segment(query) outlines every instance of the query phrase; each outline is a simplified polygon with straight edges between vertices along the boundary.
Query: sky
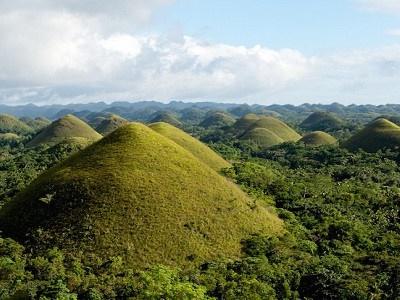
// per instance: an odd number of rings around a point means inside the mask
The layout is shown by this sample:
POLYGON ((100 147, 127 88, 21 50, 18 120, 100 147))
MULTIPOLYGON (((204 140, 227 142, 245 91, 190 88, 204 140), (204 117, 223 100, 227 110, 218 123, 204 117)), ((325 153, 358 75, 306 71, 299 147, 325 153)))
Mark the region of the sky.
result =
POLYGON ((172 100, 229 102, 233 103, 286 104, 316 103, 373 104, 400 103, 400 0, 229 0, 12 0, 0 0, 0 104, 52 104, 152 100, 167 102, 172 100))

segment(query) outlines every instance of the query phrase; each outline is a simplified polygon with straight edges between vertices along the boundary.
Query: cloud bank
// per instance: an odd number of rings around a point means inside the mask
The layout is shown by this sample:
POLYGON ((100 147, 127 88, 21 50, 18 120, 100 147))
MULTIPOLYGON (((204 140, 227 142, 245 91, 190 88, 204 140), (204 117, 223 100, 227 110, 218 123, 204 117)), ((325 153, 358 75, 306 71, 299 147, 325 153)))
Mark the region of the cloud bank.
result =
POLYGON ((130 100, 208 100, 267 103, 297 103, 308 101, 372 102, 376 99, 385 102, 396 101, 398 96, 395 86, 400 80, 400 47, 396 46, 368 51, 363 50, 321 57, 308 56, 295 49, 272 49, 258 45, 250 47, 213 43, 185 35, 172 37, 139 34, 137 29, 150 21, 153 12, 172 2, 168 0, 153 0, 85 1, 71 0, 67 1, 33 0, 28 3, 21 1, 0 1, 0 103, 16 104, 25 103, 55 103, 130 100), (385 95, 379 94, 384 89, 385 95))

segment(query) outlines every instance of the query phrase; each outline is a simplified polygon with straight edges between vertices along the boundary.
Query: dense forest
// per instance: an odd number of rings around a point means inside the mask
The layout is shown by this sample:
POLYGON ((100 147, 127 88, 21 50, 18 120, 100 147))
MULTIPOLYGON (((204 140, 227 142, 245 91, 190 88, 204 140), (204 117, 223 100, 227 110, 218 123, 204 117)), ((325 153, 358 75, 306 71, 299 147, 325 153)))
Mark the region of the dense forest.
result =
MULTIPOLYGON (((122 110, 106 107, 106 111, 67 111, 63 108, 46 115, 50 120, 5 116, 0 122, 0 231, 0 299, 400 299, 400 131, 397 107, 347 107, 335 105, 329 107, 304 105, 300 107, 274 106, 269 107, 187 105, 167 111, 153 104, 153 110, 148 107, 122 110), (212 186, 202 178, 218 181, 220 176, 239 187, 255 204, 249 210, 258 211, 258 204, 282 221, 281 233, 265 230, 248 235, 240 241, 240 256, 215 257, 197 262, 197 257, 188 257, 188 264, 162 263, 164 259, 156 258, 156 264, 137 267, 126 261, 126 254, 106 257, 97 254, 87 255, 60 245, 58 239, 54 246, 34 247, 30 237, 10 234, 6 213, 25 197, 34 196, 28 185, 54 180, 39 176, 44 173, 57 176, 72 166, 79 166, 71 174, 78 174, 84 158, 101 154, 102 149, 121 151, 136 150, 135 143, 147 146, 144 157, 153 146, 156 154, 148 163, 152 170, 142 168, 143 172, 162 173, 161 168, 169 168, 169 157, 176 153, 188 160, 189 165, 203 170, 190 170, 183 161, 181 166, 204 190, 203 198, 207 196, 206 186, 212 186), (129 125, 131 121, 154 123, 145 129, 137 125, 129 125), (206 144, 222 158, 190 138, 187 133, 206 144), (162 155, 166 157, 161 165, 151 163, 162 155), (158 152, 157 143, 161 143, 163 149, 171 148, 171 152, 158 152), (124 145, 123 149, 112 148, 114 143, 124 145), (137 118, 146 109, 147 115, 137 118), (136 140, 125 141, 128 135, 136 140)), ((212 232, 203 233, 194 222, 184 226, 208 239, 213 239, 212 232)), ((53 227, 35 237, 39 244, 46 240, 53 227)), ((55 197, 61 197, 55 193, 39 199, 47 204, 55 197)), ((181 187, 174 190, 176 198, 184 197, 181 187)), ((124 162, 119 161, 114 168, 123 168, 124 162)), ((171 175, 180 178, 180 168, 171 175)), ((156 201, 159 194, 154 193, 150 201, 156 201)), ((65 201, 75 201, 63 195, 65 201)), ((72 194, 76 197, 85 197, 80 194, 72 194)), ((59 191, 69 193, 67 188, 59 191)), ((14 222, 23 222, 19 217, 14 222)), ((127 159, 131 156, 118 156, 127 159)))

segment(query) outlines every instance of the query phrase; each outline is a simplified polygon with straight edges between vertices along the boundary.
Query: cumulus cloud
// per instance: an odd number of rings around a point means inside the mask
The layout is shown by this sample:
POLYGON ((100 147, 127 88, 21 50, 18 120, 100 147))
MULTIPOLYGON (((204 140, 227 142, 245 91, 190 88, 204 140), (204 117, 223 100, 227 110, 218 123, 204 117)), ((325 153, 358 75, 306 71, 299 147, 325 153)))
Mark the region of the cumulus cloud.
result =
POLYGON ((121 0, 117 1, 95 0, 82 1, 74 0, 32 0, 28 2, 20 0, 0 2, 0 103, 54 103, 129 100, 198 100, 243 101, 264 103, 281 102, 299 103, 305 101, 321 101, 325 99, 340 101, 370 101, 384 89, 387 101, 396 101, 396 85, 400 78, 400 47, 392 47, 370 51, 358 51, 322 57, 310 57, 294 49, 272 49, 258 45, 252 47, 236 46, 219 43, 212 43, 196 38, 184 35, 172 38, 159 35, 139 34, 135 28, 144 24, 155 9, 172 2, 168 0, 121 0))

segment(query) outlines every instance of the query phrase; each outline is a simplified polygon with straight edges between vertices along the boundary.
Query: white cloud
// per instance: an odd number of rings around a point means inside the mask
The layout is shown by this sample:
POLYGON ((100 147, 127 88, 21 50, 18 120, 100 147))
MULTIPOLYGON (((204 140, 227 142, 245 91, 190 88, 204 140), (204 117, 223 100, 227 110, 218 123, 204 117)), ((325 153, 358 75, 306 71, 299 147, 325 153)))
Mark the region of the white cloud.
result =
POLYGON ((310 57, 294 49, 272 49, 261 46, 247 47, 208 42, 187 36, 169 38, 157 35, 141 35, 132 29, 126 30, 128 23, 134 27, 146 21, 155 9, 170 2, 162 0, 120 1, 89 1, 66 1, 32 0, 28 3, 22 0, 12 1, 0 1, 0 103, 53 103, 149 99, 164 100, 176 99, 189 100, 243 101, 269 103, 274 102, 335 101, 397 101, 400 97, 397 92, 400 79, 400 46, 371 50, 362 50, 322 57, 310 57), (94 10, 94 3, 98 4, 94 10))
POLYGON ((370 10, 383 12, 387 13, 396 14, 400 13, 400 1, 396 0, 354 0, 356 1, 364 8, 370 10))

